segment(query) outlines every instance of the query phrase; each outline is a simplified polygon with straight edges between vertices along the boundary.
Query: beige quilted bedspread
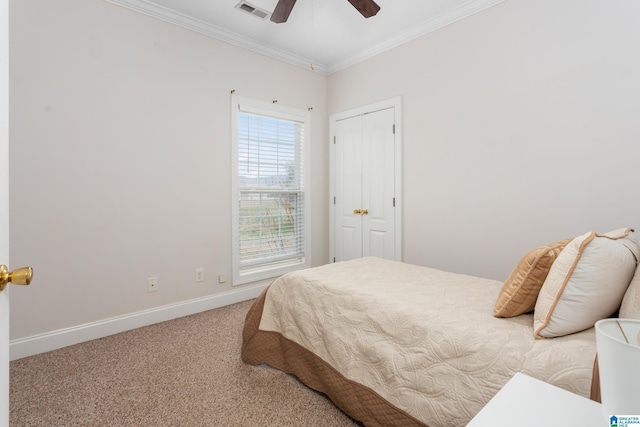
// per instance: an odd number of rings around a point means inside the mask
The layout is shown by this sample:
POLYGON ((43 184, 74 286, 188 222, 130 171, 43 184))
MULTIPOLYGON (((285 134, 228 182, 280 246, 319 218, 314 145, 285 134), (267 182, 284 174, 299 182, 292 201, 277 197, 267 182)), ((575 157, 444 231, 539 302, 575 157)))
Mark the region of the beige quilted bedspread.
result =
POLYGON ((458 274, 370 257, 291 273, 275 280, 267 290, 259 330, 279 334, 316 355, 349 381, 361 384, 411 416, 431 427, 465 425, 516 372, 522 372, 589 398, 595 351, 595 338, 593 329, 566 337, 541 340, 534 340, 532 315, 523 315, 510 319, 493 318, 492 313, 502 282, 458 274))

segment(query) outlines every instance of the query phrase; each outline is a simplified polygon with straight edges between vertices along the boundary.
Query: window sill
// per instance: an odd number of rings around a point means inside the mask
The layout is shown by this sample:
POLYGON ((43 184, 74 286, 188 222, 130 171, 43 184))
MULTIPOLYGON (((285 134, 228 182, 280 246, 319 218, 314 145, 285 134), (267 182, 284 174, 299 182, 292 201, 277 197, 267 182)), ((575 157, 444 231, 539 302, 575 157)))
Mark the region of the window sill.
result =
POLYGON ((309 263, 306 258, 295 262, 289 261, 285 263, 274 264, 266 266, 259 266, 244 269, 235 275, 232 286, 242 285, 268 279, 274 279, 281 276, 286 273, 310 267, 309 263))

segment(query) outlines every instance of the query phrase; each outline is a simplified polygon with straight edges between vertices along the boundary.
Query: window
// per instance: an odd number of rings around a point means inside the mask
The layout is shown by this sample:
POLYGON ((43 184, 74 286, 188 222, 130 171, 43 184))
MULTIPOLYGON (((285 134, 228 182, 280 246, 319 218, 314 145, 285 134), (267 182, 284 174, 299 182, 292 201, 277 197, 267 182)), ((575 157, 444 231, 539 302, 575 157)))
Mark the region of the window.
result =
POLYGON ((233 257, 234 285, 278 276, 286 272, 309 266, 309 234, 308 147, 310 114, 306 111, 241 98, 233 96, 233 176, 232 183, 233 205, 233 257))

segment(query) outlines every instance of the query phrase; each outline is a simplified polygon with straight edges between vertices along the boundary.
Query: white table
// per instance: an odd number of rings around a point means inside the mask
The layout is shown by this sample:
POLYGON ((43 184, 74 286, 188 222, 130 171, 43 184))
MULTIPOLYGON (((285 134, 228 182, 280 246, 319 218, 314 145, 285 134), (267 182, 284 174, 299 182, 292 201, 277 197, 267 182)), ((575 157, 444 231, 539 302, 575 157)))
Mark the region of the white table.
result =
POLYGON ((607 419, 602 412, 601 404, 518 372, 505 385, 469 423, 467 427, 494 427, 500 425, 509 425, 521 427, 545 427, 562 426, 601 427, 609 425, 607 419))

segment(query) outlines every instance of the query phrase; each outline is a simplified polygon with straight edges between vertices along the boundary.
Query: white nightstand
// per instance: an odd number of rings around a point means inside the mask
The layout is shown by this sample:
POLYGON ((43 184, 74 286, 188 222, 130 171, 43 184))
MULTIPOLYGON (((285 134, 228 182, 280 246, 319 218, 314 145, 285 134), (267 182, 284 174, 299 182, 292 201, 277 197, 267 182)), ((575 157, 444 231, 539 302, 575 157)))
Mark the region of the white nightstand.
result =
POLYGON ((572 426, 591 427, 601 427, 609 425, 606 418, 602 412, 601 404, 518 372, 505 385, 469 423, 467 427, 494 427, 500 425, 512 425, 522 427, 551 427, 555 426, 562 427, 572 426))

